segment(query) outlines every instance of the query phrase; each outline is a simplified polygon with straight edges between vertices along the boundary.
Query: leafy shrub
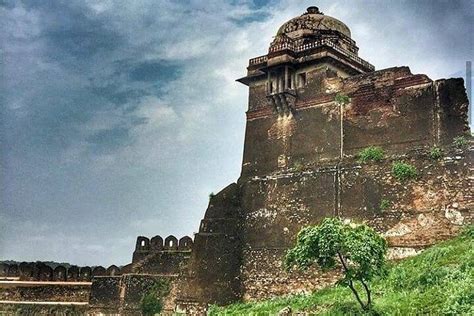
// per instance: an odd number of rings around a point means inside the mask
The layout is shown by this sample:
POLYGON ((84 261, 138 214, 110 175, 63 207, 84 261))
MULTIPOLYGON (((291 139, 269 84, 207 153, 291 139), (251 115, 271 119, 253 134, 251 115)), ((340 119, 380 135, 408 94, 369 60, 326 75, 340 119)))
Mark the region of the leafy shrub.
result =
POLYGON ((215 196, 214 192, 211 192, 209 195, 209 199, 211 199, 215 196))
POLYGON ((454 147, 458 148, 459 149, 463 149, 467 147, 468 143, 467 139, 463 136, 458 136, 453 139, 453 143, 454 147))
POLYGON ((387 249, 387 244, 384 238, 378 234, 371 228, 365 225, 345 224, 340 218, 325 218, 320 225, 304 227, 298 234, 296 246, 288 251, 285 260, 285 267, 289 269, 296 267, 300 269, 305 269, 314 264, 318 265, 324 270, 334 270, 338 263, 343 267, 343 278, 339 281, 340 285, 349 287, 360 305, 365 310, 369 310, 371 306, 371 293, 368 282, 377 276, 382 276, 385 272, 385 256, 387 249), (360 283, 365 291, 366 302, 363 301, 356 287, 356 282, 360 283))
POLYGON ((392 173, 395 178, 400 181, 403 181, 416 178, 418 174, 418 173, 415 167, 409 164, 401 162, 395 162, 392 166, 392 173))
POLYGON ((146 292, 141 301, 141 308, 143 316, 150 316, 161 313, 163 307, 163 303, 162 298, 168 294, 170 289, 169 290, 169 285, 168 281, 164 280, 157 280, 153 286, 146 292))
POLYGON ((391 202, 389 200, 383 199, 382 198, 380 205, 380 211, 384 211, 388 209, 391 205, 391 202))
POLYGON ((141 302, 141 307, 143 315, 148 316, 152 316, 161 312, 163 307, 163 303, 162 300, 151 294, 146 294, 143 298, 141 302))
POLYGON ((372 146, 365 148, 359 152, 358 156, 360 162, 377 161, 381 161, 384 157, 384 152, 382 148, 373 146, 372 146))
POLYGON ((434 146, 430 151, 430 158, 434 160, 438 160, 439 159, 443 156, 443 152, 442 149, 436 146, 434 146))

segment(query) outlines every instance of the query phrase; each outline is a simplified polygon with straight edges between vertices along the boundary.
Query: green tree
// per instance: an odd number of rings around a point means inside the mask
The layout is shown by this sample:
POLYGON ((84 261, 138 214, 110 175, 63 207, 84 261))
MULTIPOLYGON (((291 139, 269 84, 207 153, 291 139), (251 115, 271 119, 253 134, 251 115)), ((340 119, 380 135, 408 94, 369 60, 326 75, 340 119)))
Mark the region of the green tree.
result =
POLYGON ((150 293, 147 293, 142 299, 141 304, 142 314, 146 316, 152 316, 156 314, 158 314, 162 311, 163 305, 162 300, 155 295, 150 293))
POLYGON ((294 268, 305 269, 315 264, 319 265, 323 270, 332 270, 337 268, 338 263, 342 266, 343 276, 339 284, 349 287, 362 308, 366 310, 370 309, 372 301, 369 283, 375 276, 381 276, 386 273, 385 264, 385 256, 387 249, 387 244, 384 238, 366 225, 345 224, 340 218, 325 218, 320 225, 303 228, 298 234, 296 246, 288 251, 285 260, 285 265, 288 270, 294 268), (366 294, 366 302, 364 302, 356 287, 356 282, 360 282, 366 294))

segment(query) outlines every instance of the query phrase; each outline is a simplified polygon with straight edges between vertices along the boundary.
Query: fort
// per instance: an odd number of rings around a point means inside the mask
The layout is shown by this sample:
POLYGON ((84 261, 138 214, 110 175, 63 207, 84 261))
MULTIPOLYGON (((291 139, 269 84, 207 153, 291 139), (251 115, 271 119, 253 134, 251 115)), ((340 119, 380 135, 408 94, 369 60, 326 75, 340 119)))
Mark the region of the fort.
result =
MULTIPOLYGON (((90 313, 106 313, 138 314, 141 297, 158 280, 166 280, 170 286, 169 293, 164 297, 165 311, 192 314, 204 314, 209 304, 225 305, 240 300, 257 300, 285 294, 306 292, 334 283, 338 278, 338 273, 325 273, 315 269, 304 272, 286 272, 282 266, 282 259, 302 227, 320 222, 324 217, 337 216, 369 224, 386 237, 390 246, 389 258, 401 258, 416 254, 428 246, 456 235, 462 226, 474 222, 474 200, 473 149, 467 117, 469 101, 461 78, 433 80, 422 74, 414 74, 405 66, 379 70, 358 56, 358 48, 348 27, 340 21, 324 14, 315 7, 309 7, 305 13, 283 24, 278 30, 266 55, 250 59, 245 76, 237 80, 249 88, 247 118, 241 178, 210 198, 208 207, 194 237, 138 237, 131 264, 123 267, 89 269, 85 278, 83 268, 33 273, 37 279, 88 280, 92 275, 88 307, 90 313), (414 179, 398 179, 393 172, 393 165, 403 161, 417 169, 414 179), (385 156, 379 161, 362 162, 358 156, 361 150, 371 147, 381 148, 385 156), (434 158, 433 149, 442 154, 434 158)), ((17 271, 27 271, 18 266, 17 271)))

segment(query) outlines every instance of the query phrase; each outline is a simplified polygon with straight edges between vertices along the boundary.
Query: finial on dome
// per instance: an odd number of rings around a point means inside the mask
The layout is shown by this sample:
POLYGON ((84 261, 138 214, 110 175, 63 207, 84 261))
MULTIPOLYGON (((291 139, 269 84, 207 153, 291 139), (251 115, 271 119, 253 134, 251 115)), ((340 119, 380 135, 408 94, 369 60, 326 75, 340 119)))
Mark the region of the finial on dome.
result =
POLYGON ((307 8, 307 13, 310 14, 321 14, 321 12, 320 12, 318 7, 314 6, 311 6, 307 8))

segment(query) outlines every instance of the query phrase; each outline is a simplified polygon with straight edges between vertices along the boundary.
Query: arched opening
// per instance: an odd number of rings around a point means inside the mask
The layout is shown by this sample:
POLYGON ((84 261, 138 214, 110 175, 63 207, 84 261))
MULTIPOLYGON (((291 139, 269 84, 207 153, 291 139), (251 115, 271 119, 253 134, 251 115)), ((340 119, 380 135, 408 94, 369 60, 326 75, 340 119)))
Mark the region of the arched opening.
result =
POLYGON ((150 241, 148 238, 143 236, 139 236, 138 238, 137 236, 136 249, 134 250, 139 251, 148 251, 150 246, 150 241))
POLYGON ((176 250, 178 247, 178 242, 177 238, 171 235, 172 236, 168 236, 165 240, 164 248, 167 250, 176 250))
POLYGON ((188 236, 183 236, 179 241, 179 250, 191 250, 193 245, 193 239, 188 236))

